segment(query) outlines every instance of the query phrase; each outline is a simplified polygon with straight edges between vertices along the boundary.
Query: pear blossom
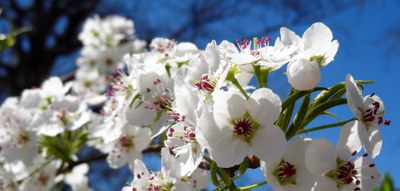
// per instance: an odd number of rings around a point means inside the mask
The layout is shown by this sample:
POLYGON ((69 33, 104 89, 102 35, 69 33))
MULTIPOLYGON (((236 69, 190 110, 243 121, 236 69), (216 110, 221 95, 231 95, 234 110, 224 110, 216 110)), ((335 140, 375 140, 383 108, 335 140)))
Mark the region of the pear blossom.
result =
POLYGON ((377 171, 375 164, 367 158, 368 155, 357 156, 361 148, 361 142, 358 136, 359 132, 357 126, 358 121, 352 121, 343 126, 341 129, 339 140, 336 149, 334 147, 328 140, 321 138, 314 140, 308 147, 306 151, 305 160, 306 165, 310 172, 320 176, 313 186, 312 190, 341 190, 372 190, 378 183, 381 175, 377 171))
POLYGON ((88 178, 86 174, 88 173, 89 169, 89 165, 87 164, 80 164, 82 165, 75 166, 70 173, 66 174, 64 178, 66 183, 71 186, 71 187, 73 191, 92 191, 88 184, 88 178))
POLYGON ((230 167, 239 164, 243 159, 251 151, 263 161, 270 162, 278 158, 283 154, 286 140, 283 131, 273 123, 278 119, 281 109, 281 102, 279 97, 267 88, 260 88, 252 93, 248 100, 241 94, 235 90, 231 90, 227 92, 220 91, 218 95, 214 95, 214 109, 213 114, 209 113, 203 114, 198 123, 198 127, 196 130, 196 135, 199 134, 198 141, 209 150, 210 155, 220 167, 230 167))
POLYGON ((25 179, 24 180, 20 186, 21 191, 35 191, 50 190, 53 185, 54 185, 58 163, 58 161, 53 161, 47 162, 42 158, 37 158, 35 162, 36 162, 36 165, 32 166, 32 168, 31 172, 35 172, 30 176, 25 179))
POLYGON ((389 126, 390 122, 389 120, 384 120, 385 109, 382 101, 377 95, 373 94, 362 97, 361 93, 358 88, 352 76, 349 73, 346 77, 345 85, 346 89, 346 95, 349 107, 359 121, 359 134, 361 142, 364 147, 365 151, 374 159, 379 154, 382 147, 382 139, 379 130, 380 125, 384 124, 389 126))
POLYGON ((275 190, 288 191, 309 191, 313 185, 316 180, 316 176, 311 173, 307 168, 305 164, 305 152, 308 146, 311 144, 312 140, 308 138, 302 137, 298 137, 289 143, 284 152, 283 156, 277 160, 269 163, 262 162, 261 165, 264 175, 267 181, 275 190))
POLYGON ((332 41, 333 37, 331 30, 327 26, 322 23, 318 22, 309 27, 304 33, 302 37, 303 45, 304 50, 300 51, 288 64, 286 73, 288 78, 289 83, 296 89, 301 91, 310 90, 316 87, 316 85, 320 82, 321 78, 320 67, 326 66, 328 64, 333 60, 335 56, 339 46, 339 44, 337 40, 332 41))
POLYGON ((182 78, 178 77, 175 81, 174 90, 175 94, 174 107, 174 112, 171 117, 173 118, 174 122, 169 128, 167 132, 167 139, 164 143, 175 155, 181 164, 182 175, 191 175, 197 168, 202 160, 204 153, 204 147, 197 142, 196 134, 197 123, 205 108, 203 108, 199 98, 195 93, 197 92, 187 84, 186 84, 182 78))
POLYGON ((41 84, 40 92, 41 98, 45 100, 50 103, 54 100, 61 98, 68 92, 71 86, 71 84, 69 84, 63 85, 63 83, 59 77, 50 77, 48 80, 44 81, 42 85, 41 84))
POLYGON ((33 130, 31 124, 31 116, 29 112, 21 108, 9 107, 6 101, 0 109, 0 145, 1 149, 0 156, 5 158, 5 162, 15 162, 21 160, 27 165, 32 165, 33 159, 37 154, 38 150, 37 145, 37 136, 36 131, 33 130))
POLYGON ((10 171, 3 166, 1 167, 0 168, 0 190, 5 191, 5 190, 10 191, 18 191, 20 190, 16 181, 16 178, 13 172, 10 171))
POLYGON ((79 35, 79 39, 83 42, 84 46, 81 52, 81 56, 77 59, 78 71, 75 76, 73 91, 78 94, 83 96, 88 103, 93 104, 97 104, 105 101, 98 96, 106 87, 108 83, 108 76, 113 74, 115 67, 120 69, 124 67, 122 60, 123 56, 128 53, 133 53, 140 52, 144 49, 145 42, 136 38, 133 21, 119 16, 112 16, 102 19, 96 15, 95 17, 88 19, 84 24, 83 29, 79 35), (89 76, 82 75, 82 73, 90 74, 89 76))
POLYGON ((183 190, 191 190, 195 191, 204 189, 208 184, 205 180, 206 176, 205 173, 199 172, 192 173, 196 176, 187 177, 183 177, 180 175, 179 164, 176 160, 174 156, 170 155, 167 148, 163 148, 161 151, 161 155, 162 165, 161 172, 153 172, 147 169, 144 163, 137 159, 134 162, 134 178, 130 185, 122 188, 122 191, 139 190, 148 190, 152 191, 163 190, 174 190, 178 191, 183 190))
POLYGON ((134 159, 142 159, 142 152, 149 144, 151 140, 150 137, 150 128, 143 128, 127 124, 126 123, 123 127, 122 133, 118 139, 109 144, 113 145, 111 150, 107 157, 107 161, 111 168, 121 168, 124 164, 129 163, 130 167, 133 168, 133 163, 134 159))
POLYGON ((71 131, 80 128, 84 125, 90 121, 90 115, 86 111, 86 105, 80 102, 80 100, 76 97, 71 96, 67 96, 60 100, 54 101, 49 109, 45 110, 41 112, 41 116, 36 116, 35 123, 38 129, 38 135, 55 136, 67 130, 71 131))
POLYGON ((253 41, 253 45, 251 41, 247 40, 238 40, 237 43, 240 49, 240 54, 231 54, 228 56, 231 60, 231 61, 240 65, 253 63, 269 70, 270 71, 277 70, 292 59, 303 46, 301 38, 299 37, 293 32, 286 28, 282 27, 280 30, 280 38, 276 39, 274 46, 269 45, 270 37, 264 37, 260 39, 254 38, 253 41), (251 47, 253 46, 253 50, 251 47))

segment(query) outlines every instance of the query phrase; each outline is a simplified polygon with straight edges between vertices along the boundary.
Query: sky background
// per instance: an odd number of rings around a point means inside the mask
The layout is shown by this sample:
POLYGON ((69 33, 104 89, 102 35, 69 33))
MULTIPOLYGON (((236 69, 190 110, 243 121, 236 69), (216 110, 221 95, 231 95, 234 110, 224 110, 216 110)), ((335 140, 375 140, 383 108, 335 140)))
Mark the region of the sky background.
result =
MULTIPOLYGON (((383 100, 386 110, 386 118, 391 120, 391 126, 381 126, 381 132, 383 140, 383 148, 380 155, 375 160, 376 166, 380 172, 390 174, 394 180, 395 188, 400 188, 400 124, 399 120, 400 109, 399 105, 400 81, 400 1, 394 0, 371 0, 359 6, 353 6, 344 10, 339 10, 331 16, 325 18, 320 21, 326 24, 332 30, 334 38, 338 40, 340 44, 339 50, 333 62, 321 69, 323 78, 319 86, 328 87, 344 80, 346 75, 350 72, 356 80, 373 80, 377 83, 365 85, 365 95, 375 93, 383 100), (392 31, 397 29, 397 34, 392 31)), ((203 50, 207 43, 214 39, 218 42, 225 40, 233 42, 239 38, 249 37, 254 30, 262 26, 264 17, 269 23, 282 18, 273 11, 260 13, 257 19, 250 17, 259 8, 250 6, 247 12, 240 12, 242 19, 237 17, 208 25, 209 30, 221 29, 218 34, 209 33, 201 38, 196 39, 196 44, 203 50), (224 28, 225 22, 237 23, 243 37, 239 36, 224 28)), ((111 171, 107 174, 90 174, 90 183, 95 190, 119 190, 123 185, 116 184, 116 182, 130 182, 132 177, 126 167, 118 176, 112 175, 117 171, 111 171)), ((176 19, 168 23, 172 27, 184 22, 184 18, 179 18, 179 13, 162 12, 156 3, 150 1, 148 11, 154 18, 146 24, 153 25, 159 24, 156 20, 163 16, 167 19, 176 19)), ((284 74, 286 67, 271 74, 269 80, 270 86, 278 95, 289 94, 289 85, 284 74)), ((76 53, 59 59, 53 70, 51 75, 62 75, 74 69, 75 60, 80 53, 76 53)), ((263 181, 264 179, 259 170, 252 170, 246 176, 240 179, 238 185, 242 186, 263 181)), ((339 127, 308 134, 313 138, 324 137, 336 143, 339 135, 339 127)), ((284 26, 294 31, 300 36, 316 19, 309 18, 294 26, 284 26)), ((332 111, 344 120, 354 117, 346 105, 332 111)), ((151 169, 156 170, 160 168, 159 162, 154 155, 145 155, 144 161, 151 169)), ((326 124, 336 120, 329 117, 318 118, 311 126, 326 124)), ((91 168, 108 169, 107 165, 96 163, 91 164, 91 168)), ((275 39, 279 34, 279 29, 265 35, 275 39)), ((145 35, 141 33, 141 26, 137 23, 136 28, 139 38, 145 35)), ((256 190, 273 189, 266 186, 256 190)), ((162 36, 162 32, 157 33, 162 36)))

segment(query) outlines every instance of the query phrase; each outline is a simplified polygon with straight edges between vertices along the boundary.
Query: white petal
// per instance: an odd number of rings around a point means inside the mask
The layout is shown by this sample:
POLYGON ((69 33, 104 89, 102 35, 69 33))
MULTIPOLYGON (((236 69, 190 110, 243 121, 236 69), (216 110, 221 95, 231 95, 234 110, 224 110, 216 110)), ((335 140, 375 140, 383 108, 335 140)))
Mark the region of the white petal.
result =
POLYGON ((209 150, 212 157, 215 161, 219 167, 226 168, 232 167, 232 166, 240 164, 243 160, 245 156, 247 156, 249 151, 249 147, 246 142, 243 141, 239 139, 234 138, 232 134, 231 136, 219 137, 220 141, 209 150))
POLYGON ((64 132, 64 128, 62 126, 53 124, 49 124, 51 125, 45 125, 41 127, 40 128, 38 132, 38 135, 44 135, 53 137, 63 132, 64 132))
POLYGON ((62 92, 61 90, 63 89, 63 84, 60 78, 58 77, 54 77, 54 76, 49 78, 45 81, 43 83, 41 86, 42 89, 46 91, 50 91, 47 93, 53 93, 58 94, 62 92))
POLYGON ((358 119, 361 119, 361 116, 362 114, 360 110, 364 107, 363 100, 363 98, 360 92, 359 91, 357 86, 352 76, 353 75, 347 74, 346 77, 345 84, 346 90, 346 94, 348 105, 350 108, 350 109, 355 115, 358 119))
POLYGON ((334 60, 334 56, 335 56, 338 50, 339 46, 339 42, 336 40, 334 40, 331 44, 328 50, 325 54, 325 59, 323 63, 322 62, 322 66, 326 66, 328 64, 332 61, 334 60))
POLYGON ((220 58, 219 54, 215 40, 211 41, 213 42, 208 43, 206 48, 205 51, 205 58, 207 62, 209 70, 212 71, 216 71, 218 67, 220 62, 220 58))
MULTIPOLYGON (((218 166, 223 167, 229 167, 233 166, 242 162, 244 157, 248 155, 249 147, 246 142, 244 142, 241 140, 233 137, 233 133, 232 129, 228 126, 217 127, 213 121, 212 114, 208 113, 203 115, 199 120, 198 124, 198 128, 196 128, 196 137, 199 143, 208 149, 210 153, 212 158, 217 162, 218 166)), ((222 119, 221 121, 227 121, 222 119)))
POLYGON ((215 98, 214 111, 215 112, 227 113, 230 119, 234 119, 240 117, 242 117, 245 112, 246 106, 246 100, 239 92, 232 90, 231 90, 223 94, 219 94, 214 96, 219 96, 219 98, 215 98))
POLYGON ((286 140, 284 132, 278 127, 274 125, 270 126, 264 127, 260 127, 257 131, 251 141, 251 148, 252 150, 255 154, 257 156, 262 160, 266 161, 267 163, 275 160, 279 158, 283 155, 285 148, 286 140))
POLYGON ((370 145, 369 134, 367 130, 367 128, 364 123, 359 121, 358 126, 358 132, 360 140, 363 146, 366 153, 371 154, 372 149, 370 145))
POLYGON ((40 94, 40 90, 38 89, 26 89, 28 90, 24 90, 22 93, 20 104, 24 107, 26 108, 30 108, 37 107, 41 100, 40 94))
POLYGON ((301 58, 290 62, 287 67, 287 75, 289 83, 297 90, 305 91, 306 90, 310 90, 316 87, 317 85, 321 80, 321 76, 320 69, 317 62, 315 60, 313 61, 309 61, 311 60, 301 58))
POLYGON ((306 165, 310 172, 315 173, 321 175, 330 171, 336 168, 336 160, 337 158, 335 149, 331 143, 327 140, 322 138, 320 138, 313 141, 306 150, 305 161, 306 165))
POLYGON ((371 190, 376 187, 380 180, 380 176, 381 176, 378 172, 376 167, 373 163, 373 162, 368 159, 368 157, 361 157, 354 161, 355 169, 358 169, 358 173, 360 174, 361 183, 360 186, 361 190, 371 190))
POLYGON ((204 147, 210 149, 213 141, 217 141, 219 138, 219 133, 220 131, 216 124, 212 113, 206 113, 202 115, 198 121, 197 126, 195 130, 196 136, 197 141, 204 147))
POLYGON ((369 153, 372 158, 374 158, 379 155, 382 147, 382 138, 379 131, 378 127, 369 127, 373 129, 370 129, 369 140, 369 145, 370 149, 371 149, 369 153))
POLYGON ((352 121, 346 124, 342 127, 340 131, 340 135, 337 146, 337 152, 338 158, 339 158, 345 161, 349 159, 352 155, 354 153, 358 153, 361 149, 362 146, 361 141, 359 137, 359 123, 357 119, 356 121, 352 121))
POLYGON ((141 177, 147 178, 149 176, 149 172, 144 163, 139 159, 135 159, 134 162, 133 167, 135 168, 133 169, 134 173, 135 179, 138 178, 137 174, 138 175, 140 175, 139 177, 140 177, 143 178, 141 177))
POLYGON ((336 184, 337 183, 330 178, 325 176, 321 176, 316 182, 313 187, 312 190, 313 191, 338 191, 336 184))
POLYGON ((327 26, 322 23, 315 23, 307 29, 304 33, 302 38, 303 38, 305 46, 305 49, 312 49, 316 56, 317 55, 323 55, 329 48, 331 44, 331 40, 333 39, 333 36, 331 31, 327 26))
POLYGON ((256 57, 252 56, 252 55, 240 53, 241 54, 231 54, 227 56, 233 64, 243 65, 245 64, 249 64, 257 60, 256 57))
POLYGON ((281 111, 281 101, 279 97, 271 90, 267 88, 260 88, 252 93, 248 101, 248 109, 252 118, 259 123, 263 125, 272 124, 278 119, 281 111))
POLYGON ((195 121, 196 116, 194 116, 199 100, 197 95, 192 91, 191 90, 181 77, 177 77, 175 80, 175 86, 174 86, 176 110, 180 115, 185 115, 187 119, 190 119, 191 121, 195 121))
MULTIPOLYGON (((135 135, 134 140, 134 146, 136 150, 141 151, 145 149, 149 144, 151 140, 150 138, 151 134, 151 130, 148 128, 140 128, 139 132, 135 135)), ((138 128, 140 127, 136 127, 134 128, 138 128)))
POLYGON ((316 180, 320 177, 315 174, 311 173, 305 165, 305 164, 300 165, 299 163, 297 166, 296 164, 296 187, 293 188, 296 188, 291 190, 296 191, 294 190, 303 191, 308 191, 312 188, 316 181, 316 180))
POLYGON ((280 163, 281 159, 278 159, 278 160, 271 162, 267 163, 263 161, 261 161, 260 165, 264 176, 270 186, 275 190, 284 190, 282 185, 280 183, 276 176, 275 176, 273 172, 277 168, 280 163))
POLYGON ((284 153, 284 157, 283 158, 287 161, 288 161, 294 165, 301 164, 305 162, 305 152, 308 147, 312 142, 312 139, 303 137, 298 137, 290 142, 286 148, 284 153))
POLYGON ((170 154, 168 148, 163 147, 161 151, 161 155, 162 167, 161 172, 165 175, 167 179, 171 177, 173 178, 180 179, 181 177, 180 170, 180 166, 178 162, 174 156, 170 154))
POLYGON ((281 42, 285 45, 290 45, 295 44, 299 45, 299 43, 301 40, 301 39, 297 34, 290 30, 284 27, 282 27, 280 28, 281 42))
POLYGON ((156 115, 156 112, 152 110, 146 109, 145 108, 146 103, 141 103, 140 105, 139 101, 135 101, 135 102, 130 109, 128 106, 125 112, 125 114, 126 118, 130 124, 133 124, 137 126, 150 126, 152 122, 156 115))
MULTIPOLYGON (((125 164, 131 159, 128 155, 128 153, 117 145, 116 145, 108 155, 107 158, 107 162, 108 162, 110 167, 113 168, 119 168, 123 166, 125 164)), ((118 144, 117 142, 116 144, 118 144)))

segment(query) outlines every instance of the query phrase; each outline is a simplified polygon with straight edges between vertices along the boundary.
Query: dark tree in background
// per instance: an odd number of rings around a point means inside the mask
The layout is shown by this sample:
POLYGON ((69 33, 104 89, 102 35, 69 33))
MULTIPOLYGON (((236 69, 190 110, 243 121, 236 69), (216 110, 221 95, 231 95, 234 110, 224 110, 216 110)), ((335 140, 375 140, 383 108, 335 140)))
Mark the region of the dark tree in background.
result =
POLYGON ((10 1, 0 1, 0 7, 3 7, 4 14, 11 23, 14 28, 18 28, 29 27, 28 31, 18 36, 16 45, 9 51, 7 56, 3 56, 0 63, 0 66, 4 73, 1 77, 1 90, 12 95, 17 95, 24 89, 39 85, 48 75, 52 68, 54 62, 58 57, 72 52, 80 48, 80 44, 77 37, 81 27, 81 23, 95 10, 98 0, 87 0, 83 1, 77 0, 59 0, 55 1, 43 0, 39 0, 30 2, 24 1, 10 0, 10 1))
MULTIPOLYGON (((78 51, 81 45, 77 38, 85 19, 95 14, 102 16, 112 14, 119 14, 134 19, 139 38, 149 41, 156 36, 168 37, 180 41, 191 41, 202 47, 212 39, 219 40, 225 39, 232 40, 267 35, 282 26, 289 27, 307 22, 314 22, 345 10, 350 7, 363 5, 363 0, 350 1, 346 0, 329 1, 293 0, 258 0, 242 1, 238 0, 222 1, 218 0, 200 1, 195 0, 169 1, 121 0, 35 0, 30 1, 18 0, 2 0, 0 5, 3 9, 3 23, 5 18, 15 28, 29 27, 28 31, 18 36, 14 47, 2 53, 0 59, 0 91, 2 96, 11 95, 19 95, 23 89, 39 86, 44 79, 48 77, 51 71, 57 70, 54 66, 58 58, 67 56, 78 51)), ((75 62, 69 63, 72 69, 75 62)))

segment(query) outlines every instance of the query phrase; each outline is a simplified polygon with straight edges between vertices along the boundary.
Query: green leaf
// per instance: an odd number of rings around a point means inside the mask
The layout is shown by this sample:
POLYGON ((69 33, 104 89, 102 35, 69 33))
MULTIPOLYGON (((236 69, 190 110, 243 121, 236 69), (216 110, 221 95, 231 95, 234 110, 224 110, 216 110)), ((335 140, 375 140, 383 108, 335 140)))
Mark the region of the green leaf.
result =
POLYGON ((306 133, 319 130, 331 128, 345 125, 345 124, 354 120, 358 120, 355 118, 353 118, 349 120, 336 123, 325 125, 315 127, 306 129, 300 132, 301 133, 306 133))
POLYGON ((341 118, 334 114, 326 111, 322 113, 321 114, 321 115, 325 115, 330 116, 338 120, 341 120, 341 118))
POLYGON ((278 123, 275 125, 278 125, 285 133, 287 129, 291 119, 293 112, 295 104, 295 102, 294 102, 288 106, 281 114, 280 118, 278 119, 278 123))
POLYGON ((308 111, 310 100, 310 94, 306 94, 303 99, 303 101, 295 116, 292 124, 287 131, 286 135, 287 137, 291 137, 295 135, 295 133, 299 132, 302 128, 302 126, 301 125, 308 111))
POLYGON ((387 174, 385 174, 383 179, 382 181, 379 189, 375 189, 374 191, 392 191, 396 190, 394 188, 394 184, 392 178, 387 174))
POLYGON ((326 88, 321 87, 317 87, 310 91, 297 91, 296 89, 294 94, 292 94, 282 102, 282 111, 283 111, 291 104, 295 102, 302 97, 313 92, 317 91, 326 90, 326 88))
POLYGON ((329 109, 340 105, 347 104, 347 99, 343 98, 338 99, 330 100, 329 100, 323 103, 318 104, 320 105, 315 105, 313 109, 312 107, 307 114, 301 126, 302 127, 304 127, 319 115, 323 114, 323 113, 329 109))
POLYGON ((0 51, 4 51, 3 50, 10 47, 14 45, 16 41, 15 40, 14 38, 10 36, 6 36, 6 38, 2 39, 0 39, 0 51))

